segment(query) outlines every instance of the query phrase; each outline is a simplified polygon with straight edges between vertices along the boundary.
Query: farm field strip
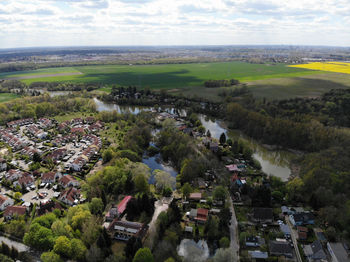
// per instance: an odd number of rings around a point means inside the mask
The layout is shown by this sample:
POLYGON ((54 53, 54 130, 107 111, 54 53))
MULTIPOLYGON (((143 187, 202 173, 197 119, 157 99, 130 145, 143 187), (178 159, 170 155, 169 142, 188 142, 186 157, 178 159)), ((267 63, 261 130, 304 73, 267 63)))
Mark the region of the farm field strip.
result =
POLYGON ((242 62, 219 62, 215 63, 174 64, 158 65, 112 65, 84 66, 61 68, 42 69, 32 71, 0 74, 0 78, 19 77, 30 75, 36 75, 38 78, 20 79, 27 84, 34 82, 42 81, 55 82, 60 81, 83 82, 87 83, 92 82, 105 84, 106 86, 115 85, 149 87, 153 89, 171 89, 203 86, 204 81, 211 79, 213 80, 228 79, 237 79, 241 81, 250 81, 264 79, 300 76, 313 74, 317 74, 318 71, 300 68, 293 68, 283 64, 254 64, 242 62), (42 77, 43 74, 58 74, 52 77, 42 77), (83 73, 79 75, 74 74, 67 75, 69 73, 79 73, 83 73), (61 73, 65 75, 57 75, 61 73))
POLYGON ((350 74, 350 63, 340 62, 314 62, 312 63, 295 65, 291 65, 290 67, 295 68, 299 68, 315 70, 332 72, 348 74, 350 74))

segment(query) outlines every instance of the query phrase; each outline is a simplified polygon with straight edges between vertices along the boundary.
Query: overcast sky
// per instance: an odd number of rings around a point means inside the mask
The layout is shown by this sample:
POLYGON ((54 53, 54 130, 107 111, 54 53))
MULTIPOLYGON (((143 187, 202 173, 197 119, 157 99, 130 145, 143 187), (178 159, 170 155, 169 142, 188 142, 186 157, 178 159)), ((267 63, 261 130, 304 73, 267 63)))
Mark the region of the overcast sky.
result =
POLYGON ((227 45, 250 44, 318 45, 350 46, 350 0, 93 0, 0 0, 0 48, 43 46, 118 45, 227 45))

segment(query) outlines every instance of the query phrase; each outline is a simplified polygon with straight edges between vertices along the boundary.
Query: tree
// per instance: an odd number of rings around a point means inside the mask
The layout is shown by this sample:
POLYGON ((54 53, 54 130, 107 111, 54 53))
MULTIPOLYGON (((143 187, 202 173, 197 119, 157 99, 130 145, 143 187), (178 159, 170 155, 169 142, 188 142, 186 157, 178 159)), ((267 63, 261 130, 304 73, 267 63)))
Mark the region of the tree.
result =
POLYGON ((103 212, 104 206, 103 202, 101 198, 92 198, 91 202, 89 204, 89 208, 92 214, 101 214, 103 212))
POLYGON ((36 152, 35 152, 33 156, 33 162, 38 163, 40 163, 42 159, 41 158, 40 154, 36 152))
POLYGON ((160 170, 154 170, 153 172, 155 180, 156 187, 159 192, 161 192, 166 188, 173 188, 175 187, 176 179, 172 176, 168 172, 160 170))
POLYGON ((225 144, 226 142, 226 137, 225 133, 223 133, 220 135, 219 142, 220 140, 220 144, 225 144))
POLYGON ((219 186, 215 187, 215 188, 213 192, 213 197, 215 200, 224 201, 225 201, 227 194, 227 190, 222 186, 219 186))
POLYGON ((134 182, 136 191, 140 193, 148 193, 149 191, 149 186, 148 182, 146 178, 143 174, 137 174, 134 178, 134 182))
POLYGON ((189 183, 185 183, 182 187, 181 189, 183 196, 184 197, 188 197, 193 190, 190 184, 189 183))
POLYGON ((76 260, 82 260, 85 256, 85 252, 86 254, 87 249, 84 244, 80 239, 73 238, 71 241, 71 257, 76 260))
POLYGON ((227 248, 225 249, 221 248, 217 250, 215 256, 213 258, 213 262, 235 262, 234 255, 231 249, 227 248))
POLYGON ((211 133, 209 129, 208 128, 206 135, 206 136, 210 138, 211 137, 211 133))
POLYGON ((58 254, 57 254, 52 251, 48 252, 46 252, 42 253, 41 257, 40 257, 42 261, 43 262, 61 262, 63 261, 58 254))
POLYGON ((109 148, 110 149, 108 149, 104 151, 102 156, 103 160, 103 163, 107 163, 108 162, 113 158, 113 150, 109 148))
POLYGON ((152 254, 149 248, 140 248, 136 253, 134 257, 133 262, 154 262, 154 259, 152 254))
POLYGON ((220 248, 228 248, 230 245, 230 240, 226 237, 222 237, 219 242, 220 246, 220 248))
POLYGON ((53 250, 56 253, 64 257, 68 258, 71 256, 72 250, 71 244, 69 239, 65 236, 61 236, 56 239, 55 244, 53 250))

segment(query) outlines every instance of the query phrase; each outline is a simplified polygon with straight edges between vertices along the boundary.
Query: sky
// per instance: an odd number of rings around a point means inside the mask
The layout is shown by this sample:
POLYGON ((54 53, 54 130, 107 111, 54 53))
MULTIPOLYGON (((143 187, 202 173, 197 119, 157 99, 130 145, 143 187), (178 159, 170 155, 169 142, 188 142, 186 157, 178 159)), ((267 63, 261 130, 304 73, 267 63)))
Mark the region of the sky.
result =
POLYGON ((116 46, 133 45, 137 46, 148 45, 267 45, 271 44, 294 45, 313 45, 350 46, 350 0, 93 0, 0 0, 0 48, 30 47, 45 46, 116 46))

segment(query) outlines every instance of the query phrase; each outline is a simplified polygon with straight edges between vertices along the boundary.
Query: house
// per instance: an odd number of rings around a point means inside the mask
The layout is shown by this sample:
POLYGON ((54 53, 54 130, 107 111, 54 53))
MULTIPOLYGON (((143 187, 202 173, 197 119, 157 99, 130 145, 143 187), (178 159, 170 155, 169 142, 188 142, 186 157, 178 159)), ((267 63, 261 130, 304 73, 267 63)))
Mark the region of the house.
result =
POLYGON ((110 224, 107 230, 113 238, 118 240, 127 241, 132 237, 142 237, 145 232, 145 225, 141 223, 126 221, 121 221, 117 219, 114 219, 110 224))
POLYGON ((46 159, 51 158, 54 163, 56 163, 67 155, 67 149, 63 148, 62 148, 54 150, 51 154, 50 154, 45 158, 48 158, 46 159))
POLYGON ((238 173, 242 172, 242 168, 241 170, 236 164, 232 164, 230 165, 226 165, 226 169, 230 172, 238 173))
POLYGON ((286 206, 281 206, 281 210, 283 215, 290 215, 294 213, 291 209, 286 206))
POLYGON ((310 212, 303 212, 299 213, 296 213, 289 216, 290 220, 293 225, 294 226, 311 225, 312 225, 315 223, 315 219, 314 215, 310 212))
POLYGON ((332 243, 328 242, 327 244, 327 248, 331 256, 331 262, 350 262, 349 254, 348 253, 343 244, 338 242, 336 243, 332 243))
POLYGON ((37 120, 39 121, 38 122, 41 128, 42 127, 44 129, 46 129, 52 126, 52 121, 49 119, 45 118, 41 118, 37 120))
POLYGON ((293 250, 290 245, 288 241, 270 241, 269 245, 270 255, 273 256, 284 256, 287 258, 292 258, 293 256, 293 250))
POLYGON ((14 204, 14 200, 3 195, 0 195, 0 211, 4 211, 6 207, 11 206, 14 204))
POLYGON ((273 221, 273 212, 272 208, 254 208, 253 211, 252 218, 251 218, 253 222, 258 223, 272 223, 273 221))
POLYGON ((248 247, 258 247, 264 244, 265 244, 265 243, 264 239, 263 239, 259 237, 253 236, 248 236, 250 237, 246 237, 245 241, 245 245, 248 247))
POLYGON ((297 226, 298 238, 300 240, 306 240, 308 236, 308 228, 306 227, 301 226, 297 226))
POLYGON ((248 251, 248 253, 252 260, 253 259, 254 259, 258 261, 268 259, 268 253, 266 252, 264 252, 257 250, 253 251, 248 251))
POLYGON ((22 188, 30 187, 30 186, 34 185, 35 180, 34 179, 32 175, 29 174, 25 175, 24 175, 12 184, 15 186, 20 186, 22 188))
POLYGON ((191 219, 200 223, 205 223, 207 220, 209 211, 207 210, 209 209, 199 208, 197 209, 191 209, 189 216, 190 218, 191 219))
POLYGON ((317 240, 310 245, 304 245, 304 248, 303 248, 305 256, 306 256, 309 262, 324 262, 328 261, 327 258, 327 256, 323 249, 322 245, 320 241, 317 240))
POLYGON ((48 173, 43 173, 41 176, 41 182, 44 183, 55 183, 56 179, 57 179, 61 178, 61 174, 58 172, 46 172, 48 173))
POLYGON ((80 201, 78 201, 80 197, 80 190, 77 189, 73 187, 67 189, 63 192, 61 194, 59 198, 59 200, 66 204, 70 205, 71 206, 78 203, 80 201))
POLYGON ((7 169, 7 163, 5 159, 1 158, 0 159, 0 173, 2 171, 6 171, 7 169))
POLYGON ((88 158, 85 156, 79 156, 79 157, 75 159, 71 165, 72 170, 78 172, 82 171, 82 169, 86 164, 88 162, 88 158))
POLYGON ((280 224, 280 229, 284 234, 285 237, 289 237, 291 235, 291 231, 288 225, 287 225, 283 223, 284 224, 280 224))
POLYGON ((11 169, 5 174, 5 178, 10 181, 12 182, 19 179, 19 178, 23 176, 23 172, 17 169, 11 169))
POLYGON ((74 125, 82 125, 84 122, 82 118, 75 118, 71 120, 71 124, 74 125))
POLYGON ((91 117, 86 117, 85 119, 85 123, 90 124, 94 123, 95 122, 95 118, 90 116, 91 117))
POLYGON ((70 132, 73 134, 84 134, 84 128, 82 127, 74 127, 72 128, 71 128, 70 132))
POLYGON ((24 206, 7 206, 4 212, 3 217, 4 215, 5 220, 9 220, 16 216, 21 216, 26 214, 26 207, 24 206))
POLYGON ((56 201, 48 200, 50 201, 48 201, 44 203, 40 202, 39 206, 37 206, 36 211, 37 215, 39 216, 43 215, 47 213, 49 213, 56 209, 61 210, 63 209, 61 205, 61 204, 56 201))
POLYGON ((65 188, 70 187, 78 187, 80 185, 78 181, 70 175, 66 175, 62 176, 59 180, 59 184, 63 187, 65 188))
POLYGON ((202 194, 200 193, 191 193, 189 196, 189 200, 196 201, 197 201, 201 200, 202 196, 202 194))

